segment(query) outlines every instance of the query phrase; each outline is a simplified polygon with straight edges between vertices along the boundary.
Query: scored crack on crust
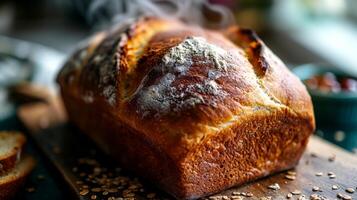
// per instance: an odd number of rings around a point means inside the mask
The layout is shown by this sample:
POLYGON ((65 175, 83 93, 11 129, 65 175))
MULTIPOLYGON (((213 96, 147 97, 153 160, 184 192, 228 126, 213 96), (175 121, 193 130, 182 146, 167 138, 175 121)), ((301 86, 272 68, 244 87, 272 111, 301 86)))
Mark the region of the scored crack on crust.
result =
POLYGON ((269 63, 266 59, 268 58, 265 55, 266 47, 264 43, 260 39, 255 32, 250 29, 241 28, 234 26, 229 28, 225 31, 225 35, 229 38, 235 43, 242 47, 246 53, 249 60, 252 64, 257 75, 257 76, 261 77, 265 75, 270 67, 269 68, 269 63))
POLYGON ((291 73, 285 65, 264 43, 257 35, 255 32, 249 29, 241 28, 236 26, 232 26, 223 31, 223 34, 233 42, 242 48, 253 67, 256 75, 257 75, 257 82, 264 92, 275 102, 283 105, 292 112, 305 118, 313 124, 313 130, 315 127, 315 120, 313 115, 311 112, 313 108, 312 107, 311 99, 307 92, 305 87, 297 77, 291 73))

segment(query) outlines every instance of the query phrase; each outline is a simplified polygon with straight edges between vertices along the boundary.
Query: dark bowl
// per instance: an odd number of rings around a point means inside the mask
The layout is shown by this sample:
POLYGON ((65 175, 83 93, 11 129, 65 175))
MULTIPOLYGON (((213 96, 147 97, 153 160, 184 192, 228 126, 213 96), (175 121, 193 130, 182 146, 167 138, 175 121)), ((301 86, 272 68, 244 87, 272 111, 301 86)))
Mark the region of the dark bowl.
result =
MULTIPOLYGON (((351 150, 357 148, 357 92, 351 92, 343 91, 335 93, 331 92, 324 92, 314 89, 307 88, 310 94, 313 102, 316 121, 317 129, 317 134, 347 149, 351 150)), ((315 75, 321 75, 327 72, 331 72, 338 77, 351 77, 351 76, 337 69, 326 65, 310 64, 294 67, 293 72, 303 81, 315 75)))

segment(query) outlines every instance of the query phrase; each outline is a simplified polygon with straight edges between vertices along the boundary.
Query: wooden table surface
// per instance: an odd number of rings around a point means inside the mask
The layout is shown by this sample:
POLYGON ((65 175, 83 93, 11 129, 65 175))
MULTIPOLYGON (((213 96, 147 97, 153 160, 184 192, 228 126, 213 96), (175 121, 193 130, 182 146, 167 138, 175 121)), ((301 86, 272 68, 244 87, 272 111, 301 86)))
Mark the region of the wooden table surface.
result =
MULTIPOLYGON (((45 103, 37 103, 20 108, 18 115, 29 130, 32 136, 42 150, 64 179, 76 199, 108 199, 112 198, 141 199, 172 199, 171 197, 154 187, 122 169, 98 150, 90 140, 73 126, 65 122, 65 117, 55 117, 63 115, 56 113, 62 109, 51 108, 45 103), (54 122, 63 122, 59 125, 53 126, 54 122)), ((313 135, 298 166, 289 172, 282 172, 248 184, 230 189, 207 198, 212 199, 286 199, 291 195, 290 199, 357 199, 357 192, 351 193, 357 186, 357 157, 350 153, 313 135), (272 185, 278 185, 279 189, 271 189, 272 185)))

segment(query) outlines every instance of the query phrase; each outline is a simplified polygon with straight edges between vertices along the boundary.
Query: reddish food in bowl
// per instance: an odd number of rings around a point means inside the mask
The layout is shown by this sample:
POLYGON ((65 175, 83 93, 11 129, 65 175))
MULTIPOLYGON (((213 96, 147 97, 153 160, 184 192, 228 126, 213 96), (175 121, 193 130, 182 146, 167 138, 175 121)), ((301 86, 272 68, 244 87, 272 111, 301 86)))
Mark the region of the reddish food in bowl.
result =
POLYGON ((305 81, 305 83, 309 88, 310 89, 315 90, 319 90, 323 92, 332 92, 336 93, 342 91, 353 92, 357 92, 357 80, 349 77, 338 77, 334 74, 330 72, 327 72, 321 75, 317 75, 313 76, 305 81))

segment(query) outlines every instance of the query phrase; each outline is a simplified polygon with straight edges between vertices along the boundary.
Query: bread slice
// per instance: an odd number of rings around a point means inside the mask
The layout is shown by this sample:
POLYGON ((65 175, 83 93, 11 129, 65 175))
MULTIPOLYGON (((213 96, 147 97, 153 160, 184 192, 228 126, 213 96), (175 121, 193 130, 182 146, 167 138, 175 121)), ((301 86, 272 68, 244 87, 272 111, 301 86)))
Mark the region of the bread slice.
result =
POLYGON ((21 186, 23 186, 24 182, 26 178, 35 166, 35 160, 30 156, 24 156, 24 157, 13 169, 6 173, 1 176, 0 177, 0 199, 3 200, 9 199, 14 196, 21 186))
POLYGON ((16 164, 20 159, 21 153, 23 147, 26 142, 26 139, 24 135, 20 133, 16 132, 0 132, 0 175, 14 168, 16 164))

